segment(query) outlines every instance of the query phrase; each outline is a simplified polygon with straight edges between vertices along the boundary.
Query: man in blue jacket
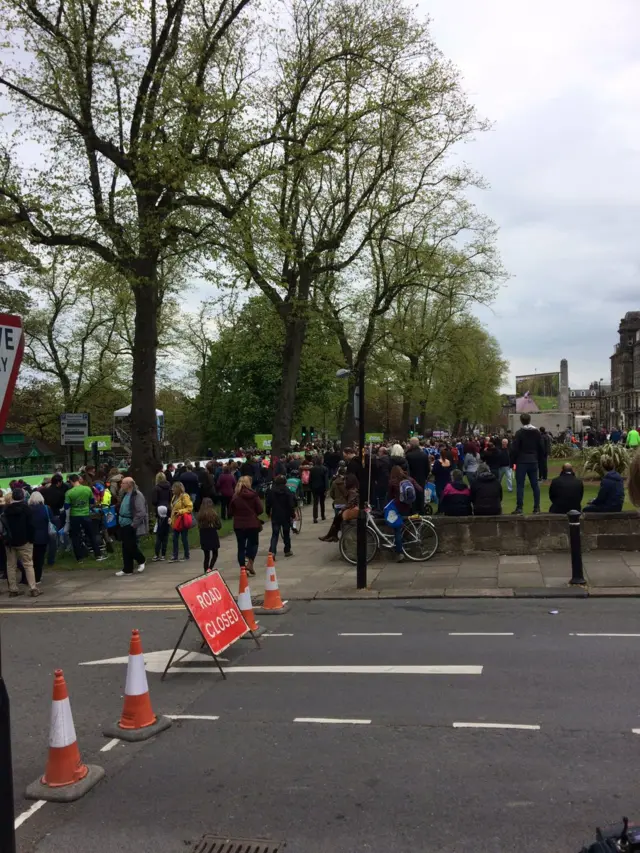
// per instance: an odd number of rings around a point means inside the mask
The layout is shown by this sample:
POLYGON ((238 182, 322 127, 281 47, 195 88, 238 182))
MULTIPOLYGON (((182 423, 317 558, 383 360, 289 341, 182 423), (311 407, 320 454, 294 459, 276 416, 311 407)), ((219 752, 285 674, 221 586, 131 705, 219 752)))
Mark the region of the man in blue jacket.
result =
POLYGON ((605 456, 602 460, 602 466, 605 473, 601 481, 599 492, 594 500, 584 507, 584 512, 618 512, 622 511, 624 500, 624 481, 622 477, 615 469, 612 457, 605 456))

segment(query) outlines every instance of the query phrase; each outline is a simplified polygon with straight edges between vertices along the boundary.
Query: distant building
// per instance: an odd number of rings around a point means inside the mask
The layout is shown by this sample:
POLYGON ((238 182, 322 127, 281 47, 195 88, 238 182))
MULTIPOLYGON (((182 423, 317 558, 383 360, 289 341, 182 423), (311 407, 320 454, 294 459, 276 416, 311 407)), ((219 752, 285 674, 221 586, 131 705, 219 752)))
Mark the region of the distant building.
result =
POLYGON ((619 340, 610 359, 611 367, 611 387, 603 394, 602 421, 609 428, 616 426, 627 429, 640 423, 640 311, 626 312, 619 325, 619 340))
POLYGON ((597 382, 592 382, 588 389, 569 389, 569 401, 570 411, 575 415, 581 415, 591 417, 594 421, 594 426, 599 425, 601 418, 601 398, 608 386, 602 386, 597 382))
POLYGON ((22 433, 13 431, 6 431, 0 434, 0 477, 36 475, 53 472, 56 458, 56 451, 39 439, 30 439, 22 433))

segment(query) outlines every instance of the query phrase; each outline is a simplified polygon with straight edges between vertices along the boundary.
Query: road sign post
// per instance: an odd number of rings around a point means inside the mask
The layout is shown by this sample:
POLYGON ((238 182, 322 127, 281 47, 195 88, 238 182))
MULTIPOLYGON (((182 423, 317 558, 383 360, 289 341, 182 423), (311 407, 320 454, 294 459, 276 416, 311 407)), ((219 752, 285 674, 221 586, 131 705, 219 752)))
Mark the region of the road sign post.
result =
POLYGON ((161 680, 165 678, 187 629, 193 621, 202 636, 203 645, 208 647, 222 675, 226 680, 226 676, 218 658, 221 653, 243 636, 250 633, 259 648, 259 642, 247 624, 229 588, 218 571, 212 571, 177 586, 176 589, 189 613, 189 616, 162 675, 161 680))
MULTIPOLYGON (((0 850, 7 853, 15 853, 15 838, 13 785, 9 696, 2 674, 1 649, 0 652, 0 850)), ((4 429, 9 413, 13 395, 24 351, 24 337, 22 319, 17 315, 0 314, 0 433, 4 429)))

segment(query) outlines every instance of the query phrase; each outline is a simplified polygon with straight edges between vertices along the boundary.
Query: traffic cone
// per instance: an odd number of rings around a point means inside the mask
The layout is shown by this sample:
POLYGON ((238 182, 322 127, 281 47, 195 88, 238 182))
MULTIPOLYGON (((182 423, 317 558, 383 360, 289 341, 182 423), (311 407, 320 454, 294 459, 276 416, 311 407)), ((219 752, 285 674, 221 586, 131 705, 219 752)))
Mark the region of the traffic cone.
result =
POLYGON ((150 698, 139 630, 133 629, 131 637, 125 691, 123 711, 120 721, 116 724, 107 728, 103 732, 105 736, 133 742, 145 740, 170 727, 172 722, 168 717, 156 717, 153 711, 150 698))
MULTIPOLYGON (((253 634, 257 636, 263 633, 265 629, 258 625, 255 619, 246 569, 243 565, 240 569, 239 591, 237 601, 238 607, 253 634)), ((251 639, 251 633, 246 633, 245 638, 251 639)))
POLYGON ((62 670, 57 669, 54 675, 48 758, 44 775, 26 789, 26 796, 30 799, 41 799, 62 802, 74 801, 90 790, 105 774, 101 767, 82 763, 76 736, 67 688, 62 670))
POLYGON ((288 603, 283 601, 280 595, 279 588, 275 566, 272 555, 269 554, 266 571, 265 588, 265 594, 263 604, 257 611, 261 614, 270 614, 279 615, 285 613, 290 609, 288 603))

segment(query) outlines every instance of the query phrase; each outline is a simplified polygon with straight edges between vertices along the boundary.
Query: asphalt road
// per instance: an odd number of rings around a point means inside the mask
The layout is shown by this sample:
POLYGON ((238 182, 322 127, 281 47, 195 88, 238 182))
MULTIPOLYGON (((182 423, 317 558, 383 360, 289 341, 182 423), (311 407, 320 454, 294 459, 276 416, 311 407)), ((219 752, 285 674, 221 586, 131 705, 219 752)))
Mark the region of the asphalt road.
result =
MULTIPOLYGON (((191 849, 204 834, 285 841, 291 853, 337 853, 415 849, 436 853, 576 851, 593 836, 593 826, 613 822, 623 814, 640 819, 636 761, 640 746, 640 691, 636 674, 640 657, 640 620, 634 600, 411 600, 407 601, 297 602, 288 615, 262 619, 277 636, 265 637, 262 650, 237 644, 229 655, 229 679, 224 683, 207 659, 180 663, 163 684, 157 671, 147 675, 156 712, 218 718, 181 720, 156 739, 137 746, 121 744, 102 754, 101 726, 119 717, 125 673, 124 664, 78 664, 126 655, 130 628, 140 627, 147 653, 170 650, 185 620, 180 612, 102 612, 0 616, 14 723, 14 759, 17 794, 42 772, 45 760, 52 668, 64 667, 83 758, 106 767, 107 779, 73 806, 45 805, 19 828, 19 850, 46 853, 70 850, 115 851, 125 849, 166 853, 191 849), (402 674, 379 671, 336 672, 333 667, 403 667, 402 674), (408 667, 456 667, 455 674, 431 674, 408 667), (272 670, 296 666, 295 673, 272 670)), ((186 652, 199 650, 195 631, 180 645, 186 652)), ((158 669, 158 654, 147 656, 150 669, 158 669)), ((17 814, 31 805, 17 796, 17 814)))

